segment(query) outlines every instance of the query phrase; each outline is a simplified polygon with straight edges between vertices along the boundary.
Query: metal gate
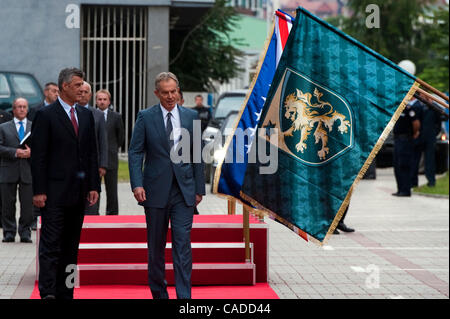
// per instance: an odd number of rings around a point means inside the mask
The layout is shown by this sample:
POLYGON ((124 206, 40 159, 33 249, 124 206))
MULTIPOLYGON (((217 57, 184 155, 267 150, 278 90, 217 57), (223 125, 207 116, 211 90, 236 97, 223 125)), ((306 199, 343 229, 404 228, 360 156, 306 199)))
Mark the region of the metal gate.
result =
POLYGON ((122 114, 125 128, 125 142, 121 149, 123 153, 127 152, 129 143, 137 114, 141 110, 147 107, 147 7, 109 6, 101 6, 83 5, 81 12, 81 68, 86 74, 87 81, 91 84, 93 93, 93 100, 90 105, 95 105, 95 91, 106 88, 111 94, 111 101, 114 110, 122 114))

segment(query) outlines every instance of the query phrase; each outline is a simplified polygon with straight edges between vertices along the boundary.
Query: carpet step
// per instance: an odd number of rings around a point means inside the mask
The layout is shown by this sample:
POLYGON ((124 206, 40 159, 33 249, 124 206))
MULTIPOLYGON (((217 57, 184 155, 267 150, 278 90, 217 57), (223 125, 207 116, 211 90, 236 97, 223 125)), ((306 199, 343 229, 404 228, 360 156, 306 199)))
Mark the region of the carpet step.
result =
MULTIPOLYGON (((148 285, 148 272, 146 263, 136 263, 134 264, 78 264, 78 283, 80 286, 87 285, 102 285, 106 284, 133 285, 148 285)), ((255 263, 243 263, 193 263, 192 278, 192 285, 255 285, 255 263)), ((166 263, 166 280, 169 285, 174 285, 174 272, 172 263, 166 263)))
MULTIPOLYGON (((146 227, 145 216, 140 216, 128 215, 126 216, 85 216, 80 242, 89 243, 100 242, 98 243, 115 242, 147 242, 147 231, 146 227)), ((195 215, 191 233, 191 242, 237 242, 242 241, 243 236, 242 223, 242 215, 195 215)), ((267 231, 267 224, 253 217, 250 217, 250 233, 263 233, 267 231)), ((168 230, 167 242, 171 242, 171 232, 168 230)))
MULTIPOLYGON (((148 259, 148 251, 146 243, 82 243, 79 245, 78 264, 89 263, 94 263, 98 264, 105 263, 146 263, 148 259)), ((194 243, 191 244, 192 248, 192 257, 194 263, 218 263, 241 262, 245 260, 245 244, 241 242, 235 243, 194 243)), ((170 263, 173 262, 172 255, 172 243, 166 243, 165 260, 170 263)), ((253 256, 253 244, 250 242, 250 248, 251 256, 253 256)))
MULTIPOLYGON (((144 245, 147 241, 147 233, 145 217, 142 213, 138 215, 98 216, 85 216, 81 236, 80 247, 85 244, 127 243, 132 244, 139 243, 144 245)), ((238 243, 243 241, 243 215, 195 215, 191 232, 191 243, 238 243)), ((268 278, 268 225, 262 221, 250 216, 250 240, 253 244, 252 254, 256 269, 256 282, 267 282, 268 278)), ((127 263, 145 263, 147 259, 145 249, 139 248, 119 254, 123 259, 117 260, 114 253, 107 257, 104 252, 95 259, 89 259, 98 252, 87 249, 80 255, 81 261, 100 263, 112 263, 116 262, 127 263), (86 255, 88 259, 83 259, 86 255)), ((217 256, 213 257, 219 259, 204 260, 201 252, 199 257, 193 256, 195 262, 231 262, 242 261, 243 252, 239 249, 237 259, 221 259, 217 256)), ((36 243, 39 243, 40 229, 40 218, 39 220, 36 243)), ((171 231, 168 230, 167 243, 171 243, 171 231)), ((167 261, 172 260, 169 252, 167 261)), ((193 254, 197 253, 193 249, 193 254)))

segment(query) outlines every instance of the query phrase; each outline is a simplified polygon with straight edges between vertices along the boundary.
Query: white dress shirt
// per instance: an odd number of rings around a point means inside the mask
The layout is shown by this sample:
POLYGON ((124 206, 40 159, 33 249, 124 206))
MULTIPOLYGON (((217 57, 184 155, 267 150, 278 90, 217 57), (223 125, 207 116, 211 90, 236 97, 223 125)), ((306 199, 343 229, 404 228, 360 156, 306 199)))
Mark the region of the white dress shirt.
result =
MULTIPOLYGON (((180 139, 181 135, 181 123, 178 105, 176 105, 172 110, 170 113, 172 114, 171 120, 172 122, 174 142, 175 149, 176 148, 180 139)), ((169 112, 160 104, 161 109, 162 111, 164 123, 165 127, 167 127, 167 119, 168 121, 167 115, 169 112)))
POLYGON ((76 103, 72 106, 63 101, 58 95, 58 99, 60 103, 63 107, 69 118, 70 121, 71 119, 71 115, 70 111, 73 106, 75 112, 74 112, 77 123, 78 123, 78 121, 76 109, 75 107, 77 103, 76 103))

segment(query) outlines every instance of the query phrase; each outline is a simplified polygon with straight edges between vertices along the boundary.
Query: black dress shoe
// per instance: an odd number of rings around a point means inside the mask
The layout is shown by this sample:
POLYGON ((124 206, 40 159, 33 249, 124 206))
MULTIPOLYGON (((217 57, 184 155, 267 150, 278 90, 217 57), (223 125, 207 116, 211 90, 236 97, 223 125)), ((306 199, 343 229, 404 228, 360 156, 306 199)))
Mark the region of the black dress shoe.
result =
POLYGON ((334 235, 340 234, 338 230, 336 228, 333 232, 334 235))
POLYGON ((402 197, 411 197, 411 194, 399 192, 394 193, 392 194, 393 196, 402 197))
POLYGON ((29 238, 21 238, 20 242, 25 243, 32 243, 32 240, 29 238))
POLYGON ((337 229, 338 229, 344 232, 354 232, 355 230, 347 226, 343 223, 339 223, 337 227, 337 229))
POLYGON ((2 239, 2 242, 6 243, 13 242, 16 240, 12 237, 6 237, 2 239))
POLYGON ((57 298, 53 295, 47 295, 41 298, 43 299, 52 300, 57 298))

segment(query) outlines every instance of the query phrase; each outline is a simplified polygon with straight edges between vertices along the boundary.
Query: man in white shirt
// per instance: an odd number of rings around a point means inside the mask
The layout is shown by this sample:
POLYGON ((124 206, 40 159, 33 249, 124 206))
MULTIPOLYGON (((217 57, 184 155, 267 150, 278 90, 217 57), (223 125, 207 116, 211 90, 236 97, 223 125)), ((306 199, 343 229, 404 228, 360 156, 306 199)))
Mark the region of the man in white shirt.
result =
POLYGON ((30 147, 26 144, 20 145, 21 142, 31 130, 31 121, 27 120, 28 104, 27 100, 23 98, 18 98, 14 101, 12 110, 14 116, 13 120, 0 125, 0 153, 2 170, 0 172, 0 189, 2 196, 2 208, 3 242, 14 242, 17 231, 20 237, 20 241, 26 243, 31 243, 31 224, 33 220, 32 195, 32 181, 30 164, 29 160, 31 153, 30 147), (17 189, 19 189, 20 207, 20 215, 19 224, 17 230, 16 213, 16 197, 17 189))

